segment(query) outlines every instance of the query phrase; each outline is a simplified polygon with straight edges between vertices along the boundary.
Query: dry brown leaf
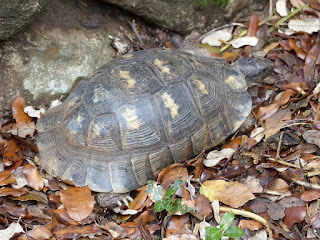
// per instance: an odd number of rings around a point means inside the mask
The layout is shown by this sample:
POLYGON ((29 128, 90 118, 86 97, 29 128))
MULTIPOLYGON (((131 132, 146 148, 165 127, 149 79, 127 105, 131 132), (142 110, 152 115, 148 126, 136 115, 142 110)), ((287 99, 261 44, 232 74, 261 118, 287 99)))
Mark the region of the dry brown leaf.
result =
POLYGON ((0 173, 0 181, 2 181, 6 179, 21 165, 23 161, 22 160, 17 162, 14 165, 8 168, 1 172, 0 173))
POLYGON ((95 201, 90 189, 86 186, 87 187, 69 187, 65 190, 61 190, 60 193, 61 202, 63 203, 67 211, 69 216, 73 219, 77 221, 81 221, 87 217, 88 217, 91 212, 92 212, 95 201))
POLYGON ((212 210, 209 199, 204 195, 202 194, 200 194, 197 198, 195 203, 194 210, 199 214, 205 219, 207 219, 211 216, 213 215, 212 210))
POLYGON ((273 103, 269 105, 264 107, 260 107, 256 115, 256 119, 260 121, 263 121, 269 118, 274 114, 276 113, 280 106, 276 103, 273 103))
POLYGON ((237 208, 242 206, 247 202, 250 200, 254 199, 256 197, 252 194, 251 190, 244 185, 236 181, 234 182, 229 182, 222 180, 210 180, 204 182, 200 189, 200 193, 204 195, 209 198, 210 201, 217 199, 221 202, 230 206, 234 208, 237 208), (237 198, 233 197, 237 195, 237 198))
POLYGON ((319 41, 316 41, 316 42, 312 47, 308 53, 308 54, 305 60, 305 64, 303 68, 304 76, 305 80, 307 83, 311 83, 314 79, 315 72, 317 61, 319 54, 319 41))
POLYGON ((17 97, 12 104, 12 111, 13 117, 16 121, 17 124, 28 124, 31 122, 31 118, 24 112, 25 104, 26 106, 24 99, 21 97, 17 97))
POLYGON ((130 209, 139 210, 140 212, 145 205, 147 197, 148 196, 146 190, 146 186, 144 186, 139 193, 134 199, 134 200, 129 203, 130 209))
POLYGON ((5 166, 10 166, 14 163, 22 160, 23 158, 23 154, 22 150, 20 146, 21 146, 18 142, 18 141, 14 139, 10 139, 7 143, 7 146, 4 151, 3 156, 3 162, 5 166))
POLYGON ((186 186, 186 182, 189 176, 187 168, 180 164, 173 164, 166 168, 161 171, 158 176, 158 182, 162 187, 165 191, 166 190, 173 185, 176 180, 183 180, 183 183, 179 188, 176 193, 176 195, 177 195, 188 200, 191 199, 190 193, 183 187, 186 186))
POLYGON ((273 180, 269 186, 268 184, 268 189, 274 191, 282 193, 288 192, 289 191, 289 187, 288 183, 284 180, 280 178, 277 178, 273 179, 273 180))
POLYGON ((252 231, 255 231, 260 229, 261 227, 262 229, 262 224, 257 221, 253 220, 248 220, 242 219, 239 223, 239 227, 243 229, 246 227, 247 228, 252 231))
POLYGON ((285 210, 285 214, 284 223, 290 228, 292 228, 293 224, 296 223, 301 223, 304 219, 306 215, 306 207, 304 206, 300 206, 302 207, 294 207, 286 208, 285 210))
POLYGON ((25 164, 27 165, 23 166, 23 173, 25 176, 28 182, 29 186, 38 191, 42 190, 44 186, 44 183, 42 177, 41 177, 39 172, 37 168, 34 166, 30 164, 25 164))
POLYGON ((317 145, 319 148, 320 146, 320 131, 314 130, 309 130, 307 131, 302 135, 305 141, 309 143, 317 145))
POLYGON ((6 196, 10 195, 16 197, 18 197, 24 194, 28 191, 27 188, 25 188, 15 189, 10 187, 6 187, 1 189, 0 190, 0 196, 6 196))
POLYGON ((306 56, 306 54, 302 49, 297 46, 295 39, 291 38, 288 39, 289 43, 289 46, 295 51, 297 55, 300 59, 305 60, 306 56))
POLYGON ((191 227, 191 225, 189 217, 186 213, 185 215, 179 216, 172 216, 172 217, 168 224, 166 231, 166 236, 168 237, 173 235, 192 234, 191 227))
POLYGON ((29 215, 26 207, 10 203, 5 203, 0 207, 2 207, 4 211, 5 211, 11 215, 15 217, 22 217, 20 218, 30 217, 29 215))
POLYGON ((309 202, 320 198, 320 190, 314 189, 310 189, 306 191, 301 194, 301 199, 307 202, 309 202))
POLYGON ((284 125, 285 127, 285 122, 283 121, 290 120, 291 120, 291 113, 289 109, 287 108, 283 108, 285 109, 280 109, 271 117, 267 119, 266 118, 265 125, 266 125, 265 138, 266 139, 280 131, 280 130, 284 125))
POLYGON ((106 222, 103 226, 103 228, 107 230, 111 235, 114 238, 123 238, 127 236, 127 232, 119 225, 114 222, 108 221, 110 222, 106 222))
POLYGON ((102 229, 101 229, 95 225, 97 224, 93 224, 91 225, 87 225, 82 227, 80 226, 69 226, 57 229, 54 231, 53 232, 54 235, 59 237, 63 239, 72 239, 76 238, 85 237, 93 238, 93 237, 98 235, 102 235, 102 229))
POLYGON ((256 36, 258 30, 259 22, 258 15, 256 13, 252 13, 250 17, 247 30, 247 34, 245 35, 252 37, 256 36))

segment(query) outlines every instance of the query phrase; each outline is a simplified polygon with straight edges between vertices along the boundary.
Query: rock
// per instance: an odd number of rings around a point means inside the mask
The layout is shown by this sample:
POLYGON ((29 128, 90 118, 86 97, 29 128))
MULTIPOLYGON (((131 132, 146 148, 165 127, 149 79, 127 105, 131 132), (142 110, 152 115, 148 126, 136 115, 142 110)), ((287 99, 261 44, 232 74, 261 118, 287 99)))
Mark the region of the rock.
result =
POLYGON ((12 36, 20 30, 25 26, 31 22, 35 14, 39 13, 45 4, 47 0, 2 0, 0 7, 0 40, 5 40, 12 36))
MULTIPOLYGON (((62 0, 52 0, 47 3, 43 10, 30 25, 8 40, 0 42, 0 101, 5 107, 10 109, 12 101, 18 96, 24 97, 28 104, 37 106, 44 104, 49 105, 51 100, 59 98, 61 95, 66 96, 76 81, 85 77, 110 60, 116 55, 115 51, 110 44, 111 40, 109 36, 123 36, 118 31, 122 21, 127 22, 129 18, 121 17, 122 19, 116 18, 112 15, 115 11, 105 4, 98 1, 84 0, 72 0, 68 1, 62 0)), ((129 25, 125 30, 130 31, 129 25)))
POLYGON ((266 0, 259 1, 251 0, 229 0, 229 3, 225 10, 224 10, 219 7, 206 7, 204 10, 200 10, 198 1, 194 0, 177 0, 173 1, 163 0, 101 0, 116 5, 144 18, 151 22, 175 32, 186 34, 191 32, 193 30, 207 30, 215 26, 219 26, 229 21, 232 21, 235 17, 239 19, 250 14, 250 12, 262 10, 265 5, 270 1, 266 0))

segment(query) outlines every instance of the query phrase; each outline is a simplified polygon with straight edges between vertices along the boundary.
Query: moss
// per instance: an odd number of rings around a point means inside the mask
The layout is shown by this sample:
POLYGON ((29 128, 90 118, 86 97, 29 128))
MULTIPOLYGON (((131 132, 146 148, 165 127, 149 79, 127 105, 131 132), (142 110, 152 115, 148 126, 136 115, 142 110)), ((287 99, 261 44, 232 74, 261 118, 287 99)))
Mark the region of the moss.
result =
POLYGON ((228 4, 228 0, 197 0, 199 1, 199 5, 200 9, 202 9, 208 6, 208 5, 213 6, 217 6, 221 8, 225 9, 228 4))

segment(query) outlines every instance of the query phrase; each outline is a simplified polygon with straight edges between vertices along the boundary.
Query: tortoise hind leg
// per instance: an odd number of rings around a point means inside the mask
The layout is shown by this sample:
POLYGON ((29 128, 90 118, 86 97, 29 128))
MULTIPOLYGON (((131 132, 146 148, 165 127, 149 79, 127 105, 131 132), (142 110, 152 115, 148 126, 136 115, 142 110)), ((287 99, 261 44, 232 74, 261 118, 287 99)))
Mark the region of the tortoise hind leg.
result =
POLYGON ((122 200, 126 206, 129 207, 129 205, 128 201, 133 201, 132 197, 127 193, 113 193, 109 192, 111 193, 98 193, 96 196, 97 203, 98 203, 100 207, 105 208, 118 205, 118 207, 114 208, 115 213, 116 212, 120 212, 121 202, 122 200))

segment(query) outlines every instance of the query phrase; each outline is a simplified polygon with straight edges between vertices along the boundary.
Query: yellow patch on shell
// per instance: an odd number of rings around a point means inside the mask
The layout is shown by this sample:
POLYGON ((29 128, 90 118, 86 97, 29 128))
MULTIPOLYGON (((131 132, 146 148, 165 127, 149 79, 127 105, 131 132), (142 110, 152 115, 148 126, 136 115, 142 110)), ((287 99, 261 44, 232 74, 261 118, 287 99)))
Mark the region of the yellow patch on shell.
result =
POLYGON ((164 101, 165 107, 169 109, 170 111, 170 112, 172 119, 179 115, 178 110, 179 110, 179 106, 175 103, 174 99, 167 93, 163 93, 161 96, 162 100, 164 101))
POLYGON ((78 115, 76 120, 78 125, 81 125, 82 120, 84 120, 84 118, 80 115, 78 115))
POLYGON ((198 80, 196 80, 194 81, 196 85, 201 92, 206 95, 208 95, 208 92, 205 85, 202 81, 198 80))
POLYGON ((140 125, 139 117, 136 114, 134 110, 127 108, 126 107, 124 114, 124 116, 127 122, 128 127, 133 130, 135 130, 139 129, 140 125))
POLYGON ((101 135, 101 128, 98 124, 94 124, 93 129, 93 135, 96 136, 96 137, 101 135))
POLYGON ((130 88, 134 88, 135 86, 136 80, 132 79, 130 76, 130 72, 128 71, 121 71, 120 69, 119 74, 120 77, 125 79, 127 83, 129 89, 130 88))
POLYGON ((243 82, 245 82, 245 79, 240 75, 232 75, 228 76, 225 80, 225 81, 231 88, 235 90, 239 89, 243 89, 244 87, 243 82))
POLYGON ((126 54, 122 56, 125 58, 132 58, 134 56, 131 54, 126 54))
POLYGON ((157 58, 154 60, 154 64, 160 68, 161 69, 161 73, 171 74, 170 73, 170 68, 166 66, 163 66, 163 63, 165 63, 157 58))

